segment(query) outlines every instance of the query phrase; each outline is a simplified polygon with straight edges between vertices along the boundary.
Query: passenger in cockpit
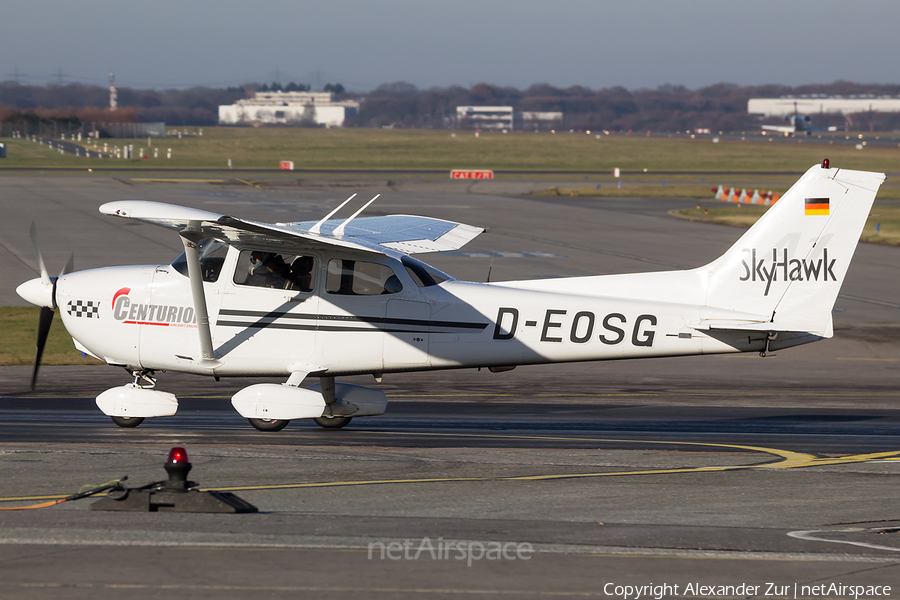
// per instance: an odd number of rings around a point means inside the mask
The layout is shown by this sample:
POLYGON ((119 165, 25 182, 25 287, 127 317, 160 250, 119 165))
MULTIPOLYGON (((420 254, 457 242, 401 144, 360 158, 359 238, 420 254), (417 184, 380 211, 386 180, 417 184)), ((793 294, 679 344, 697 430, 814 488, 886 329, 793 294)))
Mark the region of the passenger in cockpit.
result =
POLYGON ((310 256, 298 256, 292 263, 290 269, 290 274, 288 277, 290 283, 287 288, 309 293, 313 289, 312 278, 312 272, 315 265, 315 259, 310 256))

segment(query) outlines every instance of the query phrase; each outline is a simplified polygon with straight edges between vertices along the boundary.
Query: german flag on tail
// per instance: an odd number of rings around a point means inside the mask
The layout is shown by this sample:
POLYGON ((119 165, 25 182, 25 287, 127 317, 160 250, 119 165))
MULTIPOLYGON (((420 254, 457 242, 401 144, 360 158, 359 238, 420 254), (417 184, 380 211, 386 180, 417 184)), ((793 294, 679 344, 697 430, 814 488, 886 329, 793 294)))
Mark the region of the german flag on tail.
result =
POLYGON ((824 215, 826 216, 830 214, 830 198, 805 198, 805 215, 824 215))

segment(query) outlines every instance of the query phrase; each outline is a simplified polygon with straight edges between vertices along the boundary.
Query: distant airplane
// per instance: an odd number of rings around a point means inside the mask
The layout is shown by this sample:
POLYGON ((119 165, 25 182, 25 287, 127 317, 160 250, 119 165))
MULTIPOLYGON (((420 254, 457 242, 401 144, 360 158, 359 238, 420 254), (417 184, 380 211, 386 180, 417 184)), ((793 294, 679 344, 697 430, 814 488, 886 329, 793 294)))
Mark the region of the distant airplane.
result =
POLYGON ((823 127, 816 127, 812 126, 812 119, 810 115, 799 115, 797 107, 797 101, 794 101, 794 114, 785 116, 784 120, 790 124, 785 126, 779 125, 761 125, 762 130, 775 131, 781 133, 787 136, 802 132, 807 136, 816 131, 837 131, 837 126, 823 127))

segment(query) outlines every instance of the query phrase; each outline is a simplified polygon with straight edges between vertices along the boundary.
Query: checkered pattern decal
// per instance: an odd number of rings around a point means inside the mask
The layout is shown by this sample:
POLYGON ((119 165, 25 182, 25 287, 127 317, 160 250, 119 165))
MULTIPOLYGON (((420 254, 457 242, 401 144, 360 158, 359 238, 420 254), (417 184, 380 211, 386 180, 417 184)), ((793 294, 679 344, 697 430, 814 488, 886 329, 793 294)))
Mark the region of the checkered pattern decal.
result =
POLYGON ((99 318, 99 302, 91 301, 74 300, 67 303, 67 314, 77 317, 94 318, 99 318))

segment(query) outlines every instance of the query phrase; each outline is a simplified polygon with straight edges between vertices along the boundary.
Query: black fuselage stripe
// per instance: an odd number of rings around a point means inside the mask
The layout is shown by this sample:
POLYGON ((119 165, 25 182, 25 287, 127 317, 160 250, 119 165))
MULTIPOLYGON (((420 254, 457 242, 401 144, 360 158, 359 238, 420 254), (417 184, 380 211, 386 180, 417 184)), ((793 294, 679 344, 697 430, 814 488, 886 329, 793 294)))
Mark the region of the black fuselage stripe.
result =
POLYGON ((399 329, 375 327, 331 326, 321 326, 290 323, 263 322, 219 321, 216 326, 228 327, 285 329, 290 330, 321 331, 334 332, 362 332, 415 333, 419 334, 438 333, 427 330, 413 329, 399 329))
POLYGON ((251 311, 224 309, 218 314, 226 316, 236 316, 263 319, 272 319, 272 322, 282 319, 313 321, 330 321, 359 322, 373 324, 396 325, 405 325, 419 327, 427 327, 469 329, 483 330, 487 327, 487 323, 440 321, 379 317, 374 317, 342 315, 320 315, 305 313, 271 312, 251 311))
POLYGON ((259 328, 288 329, 315 331, 316 327, 314 324, 310 325, 283 323, 279 323, 272 321, 265 322, 261 321, 254 322, 226 321, 221 320, 216 323, 217 327, 228 327, 259 328))
POLYGON ((218 314, 230 316, 241 316, 258 318, 263 317, 301 319, 316 319, 318 315, 311 313, 299 313, 279 312, 275 311, 269 312, 248 310, 226 309, 221 309, 218 314))

